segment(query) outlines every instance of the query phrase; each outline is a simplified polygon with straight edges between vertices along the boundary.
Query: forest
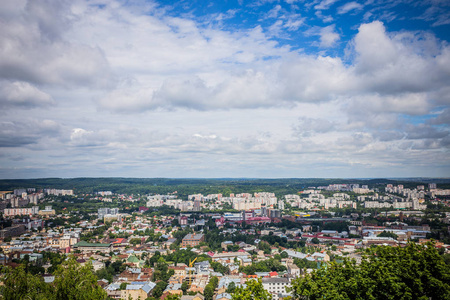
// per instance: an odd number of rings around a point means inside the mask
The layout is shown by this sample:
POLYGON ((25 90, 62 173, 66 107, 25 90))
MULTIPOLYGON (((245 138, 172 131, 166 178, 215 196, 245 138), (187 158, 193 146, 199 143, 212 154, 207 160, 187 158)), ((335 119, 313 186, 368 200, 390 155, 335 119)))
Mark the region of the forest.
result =
POLYGON ((367 185, 372 188, 383 187, 387 184, 403 184, 406 188, 411 187, 415 187, 420 184, 425 185, 430 182, 437 183, 439 188, 450 188, 450 179, 427 178, 391 179, 369 179, 305 178, 265 179, 231 179, 227 178, 219 179, 193 179, 185 178, 181 179, 159 178, 44 178, 40 179, 8 179, 0 180, 0 190, 4 191, 22 188, 33 188, 42 189, 46 188, 65 189, 73 189, 75 194, 92 194, 101 191, 109 191, 119 194, 161 194, 176 193, 180 199, 186 199, 188 195, 202 193, 203 195, 220 193, 227 197, 231 193, 241 193, 272 192, 277 195, 294 194, 303 189, 310 187, 326 186, 330 184, 354 184, 367 185))

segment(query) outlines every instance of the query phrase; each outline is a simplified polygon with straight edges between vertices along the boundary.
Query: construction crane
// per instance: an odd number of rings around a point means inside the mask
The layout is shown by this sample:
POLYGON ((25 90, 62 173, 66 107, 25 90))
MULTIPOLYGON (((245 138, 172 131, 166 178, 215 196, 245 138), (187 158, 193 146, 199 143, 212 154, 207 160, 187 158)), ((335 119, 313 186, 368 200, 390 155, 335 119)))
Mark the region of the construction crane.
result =
POLYGON ((189 265, 189 275, 188 279, 189 287, 191 286, 192 280, 192 271, 194 263, 197 259, 198 258, 197 256, 194 260, 190 260, 189 265))

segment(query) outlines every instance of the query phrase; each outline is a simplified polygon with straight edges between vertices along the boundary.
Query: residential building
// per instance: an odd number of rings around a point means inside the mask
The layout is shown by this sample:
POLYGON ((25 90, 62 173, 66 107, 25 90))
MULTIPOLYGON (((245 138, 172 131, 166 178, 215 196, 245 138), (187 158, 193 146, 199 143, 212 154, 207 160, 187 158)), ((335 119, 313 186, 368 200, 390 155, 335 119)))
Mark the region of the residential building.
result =
POLYGON ((202 234, 187 234, 183 239, 181 245, 182 247, 186 247, 190 246, 191 247, 195 247, 199 245, 200 243, 204 241, 204 235, 202 234))
POLYGON ((262 278, 262 283, 265 290, 272 294, 272 298, 273 300, 277 300, 281 297, 280 296, 288 294, 286 290, 286 288, 290 286, 290 283, 288 278, 262 278))

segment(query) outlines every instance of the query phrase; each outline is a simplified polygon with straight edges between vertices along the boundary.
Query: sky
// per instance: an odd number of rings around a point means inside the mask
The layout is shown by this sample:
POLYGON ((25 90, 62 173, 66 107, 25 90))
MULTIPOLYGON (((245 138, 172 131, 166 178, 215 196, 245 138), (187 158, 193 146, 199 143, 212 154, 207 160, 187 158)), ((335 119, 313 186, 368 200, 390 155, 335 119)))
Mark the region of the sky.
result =
POLYGON ((269 178, 297 178, 320 177, 335 178, 450 177, 450 0, 376 0, 354 1, 332 0, 224 0, 220 1, 80 0, 0 0, 0 178, 86 177, 269 178))

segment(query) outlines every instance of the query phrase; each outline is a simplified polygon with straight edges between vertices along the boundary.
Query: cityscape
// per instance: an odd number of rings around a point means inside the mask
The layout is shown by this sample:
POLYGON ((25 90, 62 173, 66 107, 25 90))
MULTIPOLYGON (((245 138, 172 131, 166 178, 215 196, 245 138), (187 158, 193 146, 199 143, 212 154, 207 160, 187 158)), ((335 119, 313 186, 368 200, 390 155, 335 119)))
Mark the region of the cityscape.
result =
MULTIPOLYGON (((450 182, 437 184, 414 181, 385 183, 381 180, 365 181, 369 184, 353 183, 338 183, 304 187, 294 194, 276 194, 272 192, 189 194, 182 190, 183 180, 175 187, 165 186, 176 190, 166 194, 130 194, 104 190, 86 194, 87 186, 75 189, 43 188, 20 188, 0 192, 2 217, 0 262, 3 266, 24 272, 19 266, 25 265, 28 273, 49 285, 57 284, 59 271, 71 258, 76 269, 87 267, 93 275, 92 284, 97 287, 98 299, 213 299, 217 300, 236 299, 250 287, 249 281, 259 283, 266 296, 257 299, 297 299, 295 291, 300 285, 299 280, 335 264, 351 261, 358 265, 363 265, 369 250, 378 248, 407 249, 413 245, 430 247, 442 262, 443 274, 432 274, 438 277, 450 270, 450 182)), ((239 181, 228 180, 227 189, 240 190, 239 181)), ((31 185, 36 181, 28 180, 14 183, 31 185)), ((221 182, 211 188, 219 190, 224 187, 221 182)), ((449 280, 442 278, 443 289, 449 280)), ((245 180, 257 186, 257 180, 245 180)), ((248 189, 262 189, 249 185, 248 189)), ((266 184, 267 191, 272 185, 266 184)))
POLYGON ((450 299, 450 0, 229 0, 0 0, 0 300, 157 300, 256 300, 450 299))

